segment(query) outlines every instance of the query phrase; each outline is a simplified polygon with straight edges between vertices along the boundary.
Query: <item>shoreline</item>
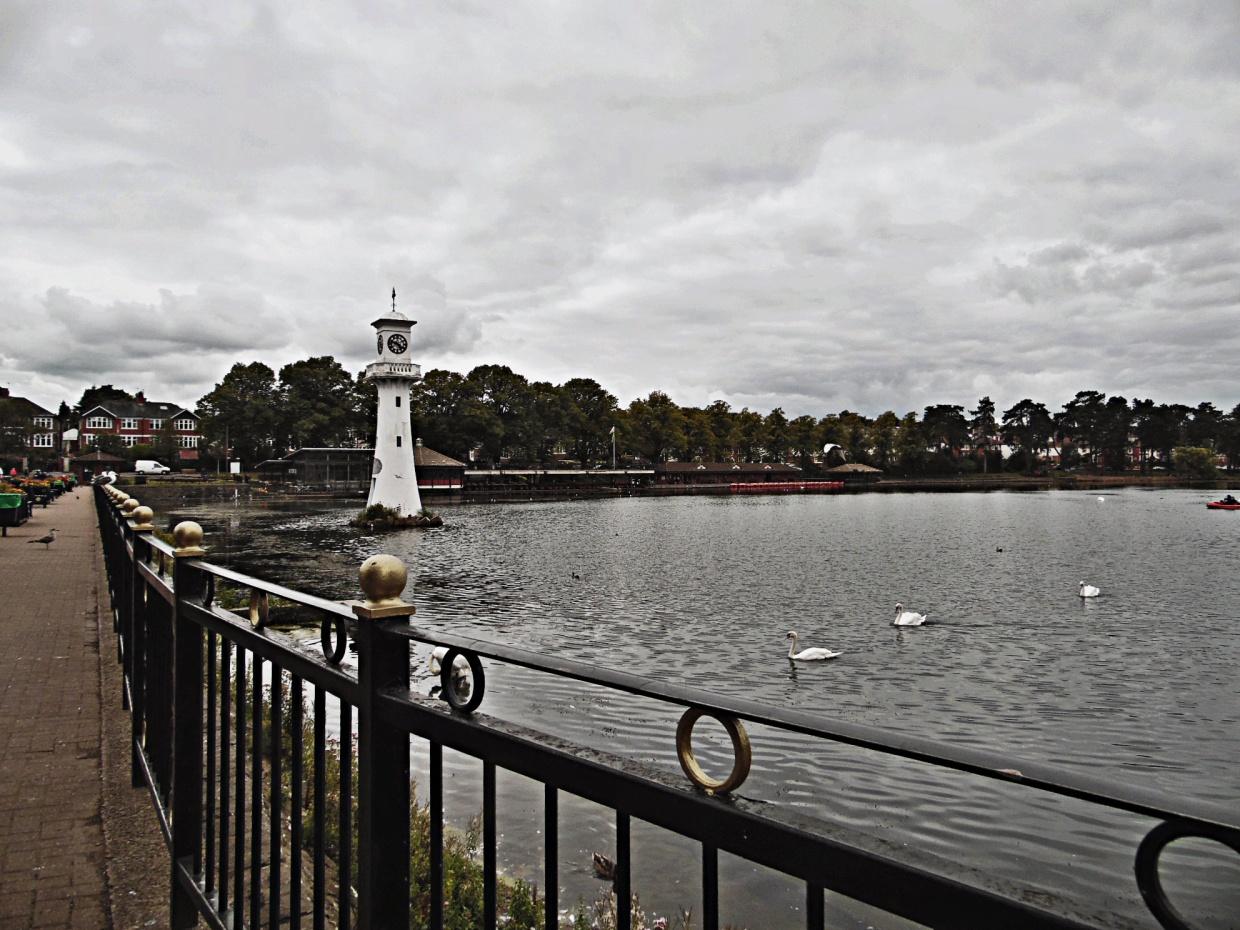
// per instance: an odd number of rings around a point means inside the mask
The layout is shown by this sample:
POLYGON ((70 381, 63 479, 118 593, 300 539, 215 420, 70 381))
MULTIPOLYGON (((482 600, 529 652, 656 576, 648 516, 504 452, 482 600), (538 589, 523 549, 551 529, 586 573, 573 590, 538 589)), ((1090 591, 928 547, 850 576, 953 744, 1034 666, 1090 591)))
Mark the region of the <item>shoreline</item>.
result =
MULTIPOLYGON (((863 482, 849 482, 841 489, 798 492, 790 496, 829 494, 964 493, 968 492, 1072 490, 1091 491, 1136 487, 1154 489, 1184 489, 1208 492, 1240 489, 1240 475, 1222 474, 1214 479, 1188 479, 1170 475, 1075 475, 1032 476, 1004 474, 930 478, 885 478, 863 482)), ((479 488, 449 495, 423 494, 427 505, 521 503, 646 497, 693 496, 732 496, 729 484, 658 484, 632 487, 562 486, 543 488, 479 488)), ((325 489, 294 492, 255 483, 163 481, 148 480, 144 489, 154 497, 170 492, 205 500, 290 501, 353 501, 363 496, 363 492, 325 489)), ((787 497, 789 493, 771 493, 771 497, 787 497)), ((123 480, 120 485, 134 485, 123 480)))

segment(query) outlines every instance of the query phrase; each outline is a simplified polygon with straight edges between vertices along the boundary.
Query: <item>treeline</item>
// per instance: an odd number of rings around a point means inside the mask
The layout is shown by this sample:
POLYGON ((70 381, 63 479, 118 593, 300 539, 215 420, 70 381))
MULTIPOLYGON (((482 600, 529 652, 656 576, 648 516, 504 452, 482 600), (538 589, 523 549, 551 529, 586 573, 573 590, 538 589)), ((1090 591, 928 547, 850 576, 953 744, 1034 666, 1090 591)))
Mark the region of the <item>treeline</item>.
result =
MULTIPOLYGON (((428 446, 467 462, 473 454, 485 464, 546 465, 564 456, 585 467, 611 462, 613 434, 618 462, 709 461, 814 463, 826 443, 840 445, 851 462, 870 464, 889 472, 915 475, 1008 469, 1032 472, 1052 450, 1062 466, 1112 470, 1172 463, 1172 449, 1183 446, 1202 448, 1236 461, 1240 456, 1240 405, 1226 413, 1206 401, 1194 407, 1080 391, 1055 412, 1028 398, 1001 412, 987 396, 972 406, 938 404, 901 415, 889 410, 873 418, 851 411, 790 418, 778 407, 764 414, 717 400, 703 407, 682 407, 658 390, 621 407, 616 397, 591 378, 573 378, 561 384, 530 380, 504 365, 481 365, 465 374, 434 368, 412 390, 410 410, 413 432, 428 446)), ((197 405, 208 444, 222 449, 226 437, 236 455, 249 464, 298 447, 373 444, 375 387, 348 372, 328 355, 286 365, 277 373, 262 363, 237 364, 197 405)))

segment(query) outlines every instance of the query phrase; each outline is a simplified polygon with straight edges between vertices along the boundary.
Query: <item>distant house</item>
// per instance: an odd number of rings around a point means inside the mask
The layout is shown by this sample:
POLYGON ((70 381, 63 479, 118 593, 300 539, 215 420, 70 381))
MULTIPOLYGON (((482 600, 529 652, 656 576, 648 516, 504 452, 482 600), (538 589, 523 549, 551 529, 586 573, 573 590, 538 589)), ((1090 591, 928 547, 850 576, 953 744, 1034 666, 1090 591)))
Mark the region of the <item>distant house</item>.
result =
POLYGON ((12 396, 8 388, 0 388, 0 431, 6 458, 20 458, 41 466, 58 467, 62 425, 55 414, 27 398, 12 396))
POLYGON ((654 479, 656 484, 712 485, 738 483, 751 483, 771 481, 796 481, 803 477, 800 467, 783 463, 672 462, 656 464, 654 468, 654 479))
POLYGON ((109 400, 83 412, 79 422, 79 448, 84 451, 96 445, 100 435, 117 435, 126 447, 154 444, 170 423, 178 463, 192 463, 198 461, 201 439, 198 414, 178 404, 163 402, 149 402, 141 392, 132 400, 109 400))

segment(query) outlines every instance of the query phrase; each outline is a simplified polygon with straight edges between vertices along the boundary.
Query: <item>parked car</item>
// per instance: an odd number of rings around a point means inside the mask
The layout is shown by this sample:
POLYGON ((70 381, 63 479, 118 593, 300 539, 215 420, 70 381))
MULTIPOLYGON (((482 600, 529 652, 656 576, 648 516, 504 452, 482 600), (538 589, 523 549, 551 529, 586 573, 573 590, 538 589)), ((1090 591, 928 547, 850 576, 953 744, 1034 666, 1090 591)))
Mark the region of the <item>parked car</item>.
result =
POLYGON ((137 460, 135 463, 135 472, 138 474, 164 474, 170 472, 170 468, 154 460, 137 460))

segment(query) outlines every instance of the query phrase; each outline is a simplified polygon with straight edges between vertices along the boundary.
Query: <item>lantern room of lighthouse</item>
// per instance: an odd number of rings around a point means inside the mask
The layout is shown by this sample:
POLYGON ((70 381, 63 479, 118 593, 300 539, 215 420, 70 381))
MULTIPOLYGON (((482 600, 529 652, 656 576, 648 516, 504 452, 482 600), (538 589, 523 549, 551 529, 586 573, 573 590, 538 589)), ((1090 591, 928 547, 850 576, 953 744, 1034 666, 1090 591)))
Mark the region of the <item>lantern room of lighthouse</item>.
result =
POLYGON ((420 366, 409 361, 411 329, 417 323, 396 310, 395 290, 392 291, 392 310, 371 323, 377 332, 377 360, 366 367, 365 377, 375 383, 377 391, 375 450, 367 506, 379 504, 395 509, 405 516, 416 514, 421 508, 414 458, 414 439, 411 435, 409 400, 410 387, 421 378, 420 366))

